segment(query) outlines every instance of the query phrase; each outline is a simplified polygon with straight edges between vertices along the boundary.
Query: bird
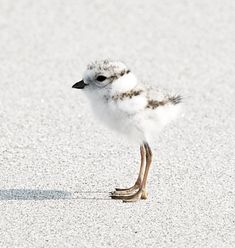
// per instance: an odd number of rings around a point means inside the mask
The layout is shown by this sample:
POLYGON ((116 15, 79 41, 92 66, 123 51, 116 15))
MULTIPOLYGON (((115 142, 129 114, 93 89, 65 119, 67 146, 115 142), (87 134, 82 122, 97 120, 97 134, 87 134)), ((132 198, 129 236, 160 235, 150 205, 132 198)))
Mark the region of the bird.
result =
POLYGON ((140 167, 138 176, 133 186, 128 188, 117 188, 109 194, 112 199, 119 199, 125 202, 135 202, 141 199, 147 199, 148 195, 147 188, 147 180, 150 168, 153 158, 153 154, 150 145, 163 128, 165 126, 176 118, 181 110, 182 100, 182 96, 178 94, 174 94, 166 92, 162 89, 152 87, 141 83, 125 63, 115 60, 106 59, 94 61, 88 64, 81 80, 71 87, 77 89, 82 89, 89 100, 90 104, 95 116, 102 122, 112 129, 126 136, 130 141, 134 142, 139 146, 140 152, 140 167))

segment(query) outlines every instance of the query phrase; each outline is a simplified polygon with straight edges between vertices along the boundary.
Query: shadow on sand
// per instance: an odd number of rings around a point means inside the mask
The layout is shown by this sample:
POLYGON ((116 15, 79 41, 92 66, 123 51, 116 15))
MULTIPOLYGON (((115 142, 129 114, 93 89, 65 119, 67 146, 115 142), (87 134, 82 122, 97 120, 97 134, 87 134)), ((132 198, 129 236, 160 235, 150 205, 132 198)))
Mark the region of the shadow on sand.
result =
POLYGON ((39 190, 25 189, 7 189, 3 190, 4 189, 0 190, 0 201, 11 200, 58 200, 62 199, 67 200, 80 200, 111 200, 108 193, 107 192, 91 191, 78 191, 72 192, 57 190, 43 190, 37 189, 39 190))
POLYGON ((41 190, 21 189, 7 189, 5 190, 0 190, 0 201, 9 200, 47 200, 51 199, 52 200, 67 199, 71 199, 72 197, 72 193, 66 191, 54 190, 41 190))
POLYGON ((75 197, 72 199, 89 200, 113 200, 110 198, 110 194, 109 192, 101 191, 75 191, 73 195, 75 197))

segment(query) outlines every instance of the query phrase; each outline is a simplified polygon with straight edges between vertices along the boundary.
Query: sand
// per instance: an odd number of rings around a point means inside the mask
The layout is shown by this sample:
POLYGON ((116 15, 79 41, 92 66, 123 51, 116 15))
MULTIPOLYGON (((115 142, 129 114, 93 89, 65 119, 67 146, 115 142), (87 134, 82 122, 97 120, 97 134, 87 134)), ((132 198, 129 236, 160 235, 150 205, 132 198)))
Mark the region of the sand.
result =
POLYGON ((235 182, 234 159, 234 106, 235 74, 234 68, 235 54, 235 4, 233 0, 167 1, 103 1, 54 1, 16 1, 0 0, 0 213, 0 247, 57 247, 204 247, 235 247, 234 186, 235 182), (117 187, 131 186, 134 182, 139 169, 139 146, 132 144, 104 127, 94 119, 87 100, 81 91, 72 89, 72 85, 80 79, 87 63, 93 59, 110 58, 123 60, 143 82, 172 90, 183 95, 185 104, 183 115, 164 130, 152 146, 154 154, 154 162, 150 172, 148 186, 149 198, 134 204, 127 204, 110 199, 107 193, 117 187))

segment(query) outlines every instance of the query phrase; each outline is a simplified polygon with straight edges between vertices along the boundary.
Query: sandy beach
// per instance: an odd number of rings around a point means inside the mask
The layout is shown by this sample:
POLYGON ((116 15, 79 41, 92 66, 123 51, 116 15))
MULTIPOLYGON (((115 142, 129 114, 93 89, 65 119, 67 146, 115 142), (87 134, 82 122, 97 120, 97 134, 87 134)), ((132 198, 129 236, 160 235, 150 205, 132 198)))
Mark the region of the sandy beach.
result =
POLYGON ((112 1, 99 0, 91 1, 80 0, 62 1, 0 0, 0 208, 0 248, 65 247, 106 247, 141 248, 145 247, 194 248, 235 248, 235 172, 234 149, 235 113, 234 109, 235 89, 235 2, 231 0, 166 1, 142 0, 112 1), (105 57, 124 61, 143 83, 169 89, 184 96, 184 110, 179 118, 165 129, 152 145, 154 157, 148 183, 149 198, 133 204, 110 199, 109 194, 116 187, 127 187, 133 184, 137 176, 139 165, 139 147, 105 127, 93 117, 88 101, 82 91, 71 89, 72 85, 80 80, 88 62, 105 57))

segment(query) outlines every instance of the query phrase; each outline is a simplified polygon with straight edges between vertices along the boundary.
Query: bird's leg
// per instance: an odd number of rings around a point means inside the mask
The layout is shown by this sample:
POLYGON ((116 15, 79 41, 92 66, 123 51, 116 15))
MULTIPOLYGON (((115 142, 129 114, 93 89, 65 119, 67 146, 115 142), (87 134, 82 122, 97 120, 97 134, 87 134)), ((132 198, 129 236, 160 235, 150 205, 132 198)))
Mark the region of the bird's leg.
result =
POLYGON ((152 157, 153 157, 151 149, 149 145, 147 144, 149 143, 145 143, 146 155, 146 167, 142 183, 141 187, 142 189, 141 199, 147 199, 147 188, 146 190, 147 183, 147 179, 149 171, 152 161, 152 157))
POLYGON ((118 199, 122 199, 125 202, 134 202, 140 199, 147 199, 147 193, 146 189, 147 179, 149 171, 150 166, 152 162, 152 152, 148 144, 146 142, 144 145, 146 153, 146 166, 143 179, 140 186, 139 190, 135 193, 131 195, 124 195, 120 198, 118 199))
POLYGON ((137 191, 140 187, 141 183, 143 179, 145 167, 145 149, 144 145, 141 145, 140 148, 141 159, 141 163, 138 177, 135 183, 132 187, 124 189, 118 188, 113 192, 110 194, 113 196, 130 195, 137 191))

